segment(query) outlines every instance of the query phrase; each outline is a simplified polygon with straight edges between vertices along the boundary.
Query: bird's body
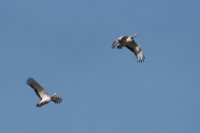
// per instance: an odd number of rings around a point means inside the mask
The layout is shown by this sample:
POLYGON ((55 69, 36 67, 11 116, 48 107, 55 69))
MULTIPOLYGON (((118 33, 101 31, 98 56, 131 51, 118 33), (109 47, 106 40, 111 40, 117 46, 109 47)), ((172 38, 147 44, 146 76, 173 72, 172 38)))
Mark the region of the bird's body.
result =
POLYGON ((128 48, 128 49, 134 53, 136 57, 138 62, 143 62, 145 58, 145 57, 142 50, 141 51, 141 47, 135 42, 134 37, 138 36, 137 35, 137 33, 132 36, 122 36, 120 37, 112 43, 112 48, 118 47, 116 48, 120 49, 124 47, 128 48))
POLYGON ((37 104, 36 106, 39 107, 43 106, 41 105, 48 104, 50 101, 51 103, 51 97, 46 95, 41 99, 42 100, 38 103, 37 104))
POLYGON ((28 78, 27 80, 27 84, 32 88, 33 88, 33 89, 37 95, 41 100, 40 102, 35 105, 38 107, 40 107, 46 104, 47 104, 52 101, 56 103, 60 103, 62 102, 62 98, 61 98, 55 94, 53 96, 49 96, 48 94, 44 89, 37 81, 32 78, 28 78))

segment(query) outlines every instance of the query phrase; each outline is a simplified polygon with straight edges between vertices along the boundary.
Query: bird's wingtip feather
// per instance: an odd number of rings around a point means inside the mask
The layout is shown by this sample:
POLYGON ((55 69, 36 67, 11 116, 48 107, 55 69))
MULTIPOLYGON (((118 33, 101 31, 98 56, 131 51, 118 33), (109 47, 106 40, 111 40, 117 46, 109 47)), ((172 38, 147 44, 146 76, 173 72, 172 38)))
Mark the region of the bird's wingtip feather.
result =
POLYGON ((27 78, 27 82, 26 80, 27 84, 30 84, 35 80, 31 77, 27 78))

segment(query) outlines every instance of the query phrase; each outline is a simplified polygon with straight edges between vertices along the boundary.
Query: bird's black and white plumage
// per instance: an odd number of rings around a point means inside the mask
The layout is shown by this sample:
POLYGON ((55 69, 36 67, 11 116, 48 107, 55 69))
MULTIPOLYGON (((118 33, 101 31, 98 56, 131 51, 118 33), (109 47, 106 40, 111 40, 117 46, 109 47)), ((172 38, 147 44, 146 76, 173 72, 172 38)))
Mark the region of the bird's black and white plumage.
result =
POLYGON ((57 103, 57 104, 62 102, 62 98, 61 98, 54 93, 54 94, 53 96, 49 96, 48 94, 44 89, 37 81, 32 78, 28 78, 27 80, 27 84, 32 88, 33 88, 33 89, 37 95, 41 100, 40 102, 35 105, 38 107, 40 107, 52 101, 55 103, 57 103))
POLYGON ((140 45, 135 42, 134 37, 135 37, 139 34, 135 33, 135 34, 131 36, 132 35, 128 36, 122 36, 120 37, 112 43, 112 48, 118 47, 116 48, 120 49, 124 47, 128 48, 128 49, 134 53, 137 59, 137 62, 143 62, 145 58, 145 57, 141 48, 140 45))

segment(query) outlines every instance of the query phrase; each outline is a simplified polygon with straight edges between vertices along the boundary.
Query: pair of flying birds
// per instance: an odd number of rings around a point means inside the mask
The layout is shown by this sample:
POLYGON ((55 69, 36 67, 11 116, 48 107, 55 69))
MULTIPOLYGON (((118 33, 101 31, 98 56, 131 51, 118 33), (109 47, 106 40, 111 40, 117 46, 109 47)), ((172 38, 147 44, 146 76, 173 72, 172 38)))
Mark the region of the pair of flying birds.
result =
MULTIPOLYGON (((141 48, 135 41, 134 38, 135 37, 139 34, 136 33, 135 34, 128 36, 122 36, 120 37, 112 43, 112 48, 118 47, 116 48, 120 49, 124 47, 128 48, 131 52, 133 52, 136 57, 138 63, 139 61, 140 63, 144 61, 145 57, 141 48)), ((37 95, 41 100, 40 102, 35 105, 38 107, 40 107, 52 101, 57 104, 62 102, 62 98, 57 95, 54 93, 51 97, 38 82, 32 78, 28 78, 27 80, 27 84, 35 91, 37 95)))

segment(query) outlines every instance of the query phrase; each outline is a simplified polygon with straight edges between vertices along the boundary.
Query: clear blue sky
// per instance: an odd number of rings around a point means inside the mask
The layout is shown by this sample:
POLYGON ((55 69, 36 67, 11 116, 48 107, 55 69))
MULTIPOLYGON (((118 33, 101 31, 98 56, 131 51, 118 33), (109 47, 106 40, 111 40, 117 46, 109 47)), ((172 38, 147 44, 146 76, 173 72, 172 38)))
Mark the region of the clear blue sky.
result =
POLYGON ((1 106, 0 113, 0 132, 5 133, 38 133, 43 132, 53 133, 57 132, 68 133, 200 133, 200 45, 199 41, 200 29, 200 0, 194 0, 95 0, 0 0, 0 73, 1 91, 0 102, 1 106), (141 45, 146 57, 145 62, 141 64, 137 63, 133 54, 126 49, 117 50, 111 48, 112 42, 121 35, 128 35, 136 32, 140 33, 136 40, 141 45), (39 81, 48 91, 51 94, 56 92, 64 99, 62 103, 58 105, 51 103, 41 108, 36 108, 35 105, 39 100, 32 89, 25 84, 28 77, 32 77, 39 81))

